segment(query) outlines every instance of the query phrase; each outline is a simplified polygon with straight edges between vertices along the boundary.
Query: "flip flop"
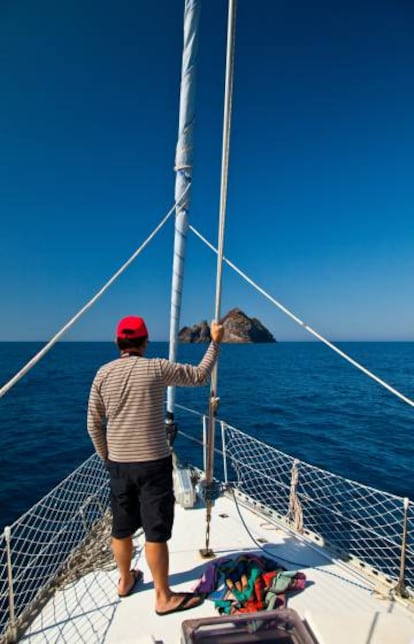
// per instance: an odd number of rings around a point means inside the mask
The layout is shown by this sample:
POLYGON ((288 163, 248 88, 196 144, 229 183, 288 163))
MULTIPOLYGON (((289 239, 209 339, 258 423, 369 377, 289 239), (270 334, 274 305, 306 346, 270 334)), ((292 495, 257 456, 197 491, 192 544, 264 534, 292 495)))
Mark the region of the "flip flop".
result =
MULTIPOLYGON (((132 573, 134 578, 133 582, 131 586, 128 590, 127 592, 122 594, 118 593, 118 598, 123 598, 127 597, 132 594, 138 582, 141 582, 143 579, 143 572, 140 570, 131 570, 130 572, 132 573)), ((120 579, 118 582, 119 583, 120 579)))
POLYGON ((202 604, 204 600, 204 597, 193 593, 185 593, 181 601, 175 608, 165 611, 155 611, 158 616, 163 616, 171 614, 176 612, 180 612, 194 608, 196 608, 202 604), (189 602, 196 597, 200 600, 196 604, 189 602))

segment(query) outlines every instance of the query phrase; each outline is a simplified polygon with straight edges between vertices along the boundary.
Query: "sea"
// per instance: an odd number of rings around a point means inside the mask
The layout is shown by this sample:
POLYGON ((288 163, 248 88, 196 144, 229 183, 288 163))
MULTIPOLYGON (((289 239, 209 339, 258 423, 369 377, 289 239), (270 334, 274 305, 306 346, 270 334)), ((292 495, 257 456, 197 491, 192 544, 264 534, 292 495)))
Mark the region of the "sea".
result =
MULTIPOLYGON (((322 344, 314 342, 279 342, 274 344, 222 345, 218 373, 219 417, 231 425, 288 454, 311 464, 372 487, 414 500, 414 409, 393 395, 322 344)), ((85 342, 60 342, 0 400, 0 529, 11 524, 92 454, 93 450, 86 429, 86 412, 90 384, 99 366, 117 357, 115 343, 85 342)), ((368 369, 410 398, 414 398, 414 342, 344 342, 336 345, 368 369)), ((0 346, 0 384, 5 384, 44 344, 3 342, 0 346)), ((208 407, 209 387, 177 388, 176 396, 177 404, 205 413, 208 407)), ((205 345, 179 345, 178 360, 197 365, 205 350, 205 345)), ((150 342, 147 357, 168 357, 168 343, 150 342)), ((180 427, 188 428, 188 416, 181 426, 181 409, 176 408, 176 419, 180 427)), ((177 452, 180 457, 181 441, 177 440, 177 452)))

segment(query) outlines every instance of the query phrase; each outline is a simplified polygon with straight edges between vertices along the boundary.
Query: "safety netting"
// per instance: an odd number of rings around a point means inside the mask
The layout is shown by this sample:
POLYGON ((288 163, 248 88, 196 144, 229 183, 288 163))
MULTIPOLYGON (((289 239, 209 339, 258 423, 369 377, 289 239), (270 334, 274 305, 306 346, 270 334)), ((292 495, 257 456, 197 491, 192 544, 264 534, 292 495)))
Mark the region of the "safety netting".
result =
POLYGON ((65 579, 74 574, 75 568, 80 575, 86 572, 86 565, 79 566, 79 558, 85 559, 85 550, 91 556, 91 548, 84 546, 93 541, 95 547, 92 557, 96 565, 96 549, 100 550, 100 561, 105 553, 110 557, 108 527, 111 523, 107 519, 109 498, 108 477, 100 458, 93 455, 3 533, 0 539, 0 633, 0 637, 13 636, 15 631, 28 617, 35 607, 65 579))
POLYGON ((373 574, 380 574, 388 582, 397 584, 400 579, 402 558, 405 559, 405 584, 414 590, 414 504, 406 499, 389 494, 345 478, 298 460, 228 425, 223 424, 224 453, 229 479, 233 479, 234 487, 264 506, 273 510, 291 527, 306 535, 313 534, 321 545, 325 545, 346 561, 352 561, 373 574))

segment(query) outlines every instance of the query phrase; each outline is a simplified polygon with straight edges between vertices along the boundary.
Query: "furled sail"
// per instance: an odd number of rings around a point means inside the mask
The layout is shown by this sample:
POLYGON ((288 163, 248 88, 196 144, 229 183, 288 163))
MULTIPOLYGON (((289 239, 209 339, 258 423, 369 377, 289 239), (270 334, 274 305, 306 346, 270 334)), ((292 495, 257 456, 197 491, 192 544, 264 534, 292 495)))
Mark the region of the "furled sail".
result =
MULTIPOLYGON (((184 14, 184 36, 181 77, 178 138, 176 147, 175 166, 176 175, 175 188, 176 209, 173 268, 171 298, 169 359, 175 362, 177 354, 178 334, 180 321, 186 242, 188 227, 188 215, 190 204, 190 187, 192 174, 193 138, 195 115, 195 83, 196 61, 198 42, 198 28, 201 0, 186 0, 184 14)), ((172 419, 174 410, 175 396, 175 387, 169 387, 167 395, 167 418, 172 419)))

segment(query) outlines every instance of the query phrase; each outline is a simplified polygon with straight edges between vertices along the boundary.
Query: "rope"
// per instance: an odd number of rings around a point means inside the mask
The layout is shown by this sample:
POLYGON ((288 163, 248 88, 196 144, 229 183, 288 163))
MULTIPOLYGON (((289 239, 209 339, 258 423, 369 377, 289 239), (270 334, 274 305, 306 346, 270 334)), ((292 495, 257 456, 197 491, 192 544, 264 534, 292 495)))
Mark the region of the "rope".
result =
MULTIPOLYGON (((74 315, 48 343, 19 371, 0 389, 0 399, 29 371, 35 366, 52 347, 78 320, 81 316, 93 306, 96 302, 136 258, 144 249, 165 224, 175 209, 177 203, 175 203, 159 224, 141 245, 121 267, 106 283, 79 311, 76 315, 74 315)), ((189 186, 187 186, 181 197, 183 197, 189 186)))
MULTIPOLYGON (((325 344, 331 349, 355 367, 393 394, 412 407, 414 407, 414 401, 406 396, 384 381, 348 355, 304 322, 278 301, 274 298, 249 277, 233 263, 224 256, 223 261, 255 289, 271 302, 284 313, 302 327, 309 333, 325 344)), ((202 235, 190 224, 190 230, 207 246, 216 253, 219 251, 202 235)))
POLYGON ((288 521, 293 524, 294 529, 298 532, 302 534, 304 525, 303 518, 303 509, 297 493, 297 489, 299 480, 299 460, 295 459, 292 466, 291 477, 291 482, 289 500, 289 504, 287 516, 288 521))

